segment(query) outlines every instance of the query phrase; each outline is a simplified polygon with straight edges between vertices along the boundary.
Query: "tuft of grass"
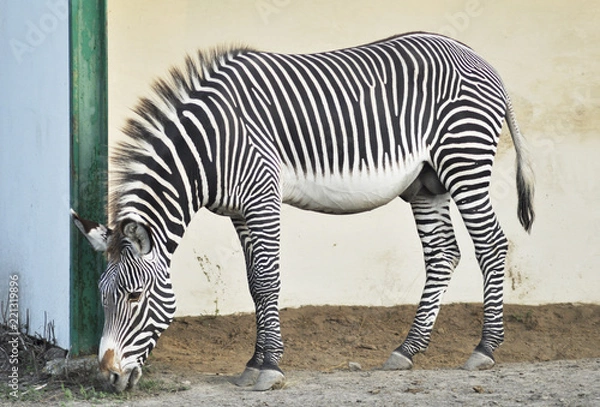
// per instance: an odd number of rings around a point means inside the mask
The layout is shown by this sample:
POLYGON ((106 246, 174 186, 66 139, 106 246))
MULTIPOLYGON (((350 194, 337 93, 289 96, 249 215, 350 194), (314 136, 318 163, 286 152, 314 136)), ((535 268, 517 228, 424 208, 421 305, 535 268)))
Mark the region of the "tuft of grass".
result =
POLYGON ((65 400, 68 401, 73 401, 74 399, 73 393, 72 392, 70 388, 65 388, 64 383, 61 383, 61 387, 64 397, 65 400))
MULTIPOLYGON (((28 403, 53 402, 64 405, 69 405, 75 401, 83 401, 104 403, 129 401, 163 393, 169 393, 187 390, 190 388, 189 383, 181 383, 176 380, 168 379, 164 381, 154 378, 155 373, 153 368, 149 365, 144 368, 144 375, 138 384, 137 388, 120 393, 115 393, 108 389, 99 374, 96 361, 89 363, 84 360, 78 360, 79 364, 71 359, 58 374, 51 375, 43 368, 49 360, 65 360, 67 352, 55 346, 55 341, 28 335, 25 328, 21 327, 18 334, 19 342, 19 357, 18 361, 19 373, 19 389, 15 392, 6 381, 0 382, 0 405, 18 401, 28 403)), ((11 350, 8 342, 14 335, 5 324, 2 324, 0 319, 0 356, 9 354, 11 350)), ((0 376, 10 371, 11 365, 0 357, 0 376)))
POLYGON ((140 392, 146 394, 173 393, 187 390, 191 387, 189 383, 181 383, 177 382, 165 381, 157 379, 150 378, 144 379, 143 376, 138 384, 136 392, 140 392))
POLYGON ((86 387, 80 384, 78 396, 77 398, 82 400, 91 401, 96 401, 105 399, 110 398, 110 394, 106 392, 97 390, 94 386, 90 386, 86 387))

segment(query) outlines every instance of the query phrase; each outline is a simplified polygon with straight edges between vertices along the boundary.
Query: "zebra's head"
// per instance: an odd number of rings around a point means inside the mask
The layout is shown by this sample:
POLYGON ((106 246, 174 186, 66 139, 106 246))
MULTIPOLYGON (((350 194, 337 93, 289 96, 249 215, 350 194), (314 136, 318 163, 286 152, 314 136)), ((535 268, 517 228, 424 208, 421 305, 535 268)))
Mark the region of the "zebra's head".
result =
POLYGON ((168 263, 156 248, 149 228, 138 220, 126 219, 122 221, 112 230, 102 225, 80 218, 76 213, 72 212, 74 223, 96 250, 107 252, 108 261, 107 268, 99 280, 99 286, 105 318, 99 349, 99 361, 101 374, 117 392, 136 385, 142 374, 142 367, 160 335, 169 325, 173 318, 175 310, 175 299, 170 280, 168 263))

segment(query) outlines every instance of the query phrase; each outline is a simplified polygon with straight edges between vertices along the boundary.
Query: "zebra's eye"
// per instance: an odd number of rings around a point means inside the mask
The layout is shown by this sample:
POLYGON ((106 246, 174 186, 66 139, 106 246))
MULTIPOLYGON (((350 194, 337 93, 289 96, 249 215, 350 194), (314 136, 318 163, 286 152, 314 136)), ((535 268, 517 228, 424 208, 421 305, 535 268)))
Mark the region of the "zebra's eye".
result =
POLYGON ((127 298, 128 302, 132 303, 135 302, 139 302, 139 299, 140 301, 142 295, 142 291, 137 291, 129 293, 127 298))

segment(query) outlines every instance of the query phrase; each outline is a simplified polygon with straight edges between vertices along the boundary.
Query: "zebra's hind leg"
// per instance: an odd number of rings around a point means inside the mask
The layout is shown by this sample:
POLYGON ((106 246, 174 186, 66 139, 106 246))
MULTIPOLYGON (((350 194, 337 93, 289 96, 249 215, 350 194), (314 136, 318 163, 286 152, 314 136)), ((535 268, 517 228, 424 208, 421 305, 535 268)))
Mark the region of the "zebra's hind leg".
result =
POLYGON ((495 363, 493 352, 500 346, 504 339, 503 312, 503 291, 505 260, 508 248, 508 242, 494 213, 489 195, 487 191, 465 196, 458 193, 453 195, 467 229, 474 244, 476 257, 483 275, 483 286, 484 316, 481 340, 468 360, 463 367, 468 370, 479 370, 491 368, 495 363))
POLYGON ((238 234, 245 256, 249 287, 255 306, 257 334, 254 354, 247 363, 244 372, 234 383, 239 386, 253 386, 253 390, 262 391, 280 387, 285 382, 285 376, 278 366, 280 360, 283 354, 283 344, 281 336, 278 306, 278 299, 280 286, 279 267, 279 211, 275 210, 270 216, 266 216, 242 218, 231 218, 238 234))
POLYGON ((430 340, 432 329, 440 308, 442 297, 446 290, 454 270, 460 259, 460 253, 451 222, 449 208, 450 194, 434 195, 422 191, 410 201, 418 232, 423 248, 426 272, 426 282, 413 324, 406 338, 400 347, 395 350, 383 366, 383 370, 407 370, 413 367, 412 357, 417 353, 426 350, 430 340))

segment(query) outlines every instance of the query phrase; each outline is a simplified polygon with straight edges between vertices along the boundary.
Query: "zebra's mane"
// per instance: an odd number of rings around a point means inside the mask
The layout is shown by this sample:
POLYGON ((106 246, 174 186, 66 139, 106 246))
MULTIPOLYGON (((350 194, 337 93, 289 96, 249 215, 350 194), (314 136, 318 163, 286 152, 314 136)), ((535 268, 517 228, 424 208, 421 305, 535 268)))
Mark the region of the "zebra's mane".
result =
MULTIPOLYGON (((163 130, 165 125, 176 112, 177 107, 186 99, 191 92, 200 88, 202 83, 213 72, 228 60, 242 53, 252 51, 249 47, 238 46, 234 47, 219 47, 206 51, 199 51, 193 56, 188 54, 184 60, 183 66, 173 66, 165 77, 156 79, 152 85, 150 95, 146 97, 141 97, 133 110, 134 116, 128 119, 122 130, 126 138, 111 149, 110 158, 110 174, 108 208, 108 217, 113 230, 127 214, 122 213, 125 205, 122 199, 129 189, 128 184, 136 181, 136 177, 143 172, 145 167, 142 163, 146 158, 157 156, 151 142, 157 138, 163 139, 168 137, 163 130)), ((111 239, 118 245, 120 239, 111 239)))

